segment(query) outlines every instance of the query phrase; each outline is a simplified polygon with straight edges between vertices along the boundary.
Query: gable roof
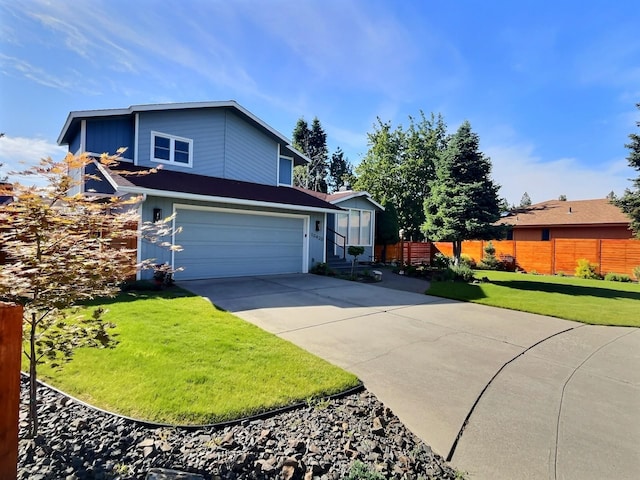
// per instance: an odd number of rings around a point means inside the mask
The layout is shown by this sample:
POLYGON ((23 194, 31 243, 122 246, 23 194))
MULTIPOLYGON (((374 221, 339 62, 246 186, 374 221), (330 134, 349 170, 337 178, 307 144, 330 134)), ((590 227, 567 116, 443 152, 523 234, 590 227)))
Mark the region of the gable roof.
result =
POLYGON ((149 171, 146 167, 135 166, 123 161, 112 171, 102 166, 97 162, 98 167, 117 192, 154 195, 156 196, 232 204, 236 205, 268 207, 302 211, 328 212, 343 211, 339 207, 292 187, 282 186, 273 186, 162 169, 158 169, 156 173, 139 175, 139 173, 149 171))
POLYGON ((281 153, 304 163, 309 163, 311 160, 292 146, 289 139, 233 100, 226 101, 192 102, 161 104, 153 104, 133 105, 127 108, 77 111, 71 111, 68 116, 56 142, 60 145, 68 145, 70 141, 70 136, 81 120, 92 118, 126 116, 130 116, 136 113, 159 111, 219 108, 232 110, 238 114, 247 122, 273 139, 281 145, 281 153))
POLYGON ((625 225, 629 225, 630 219, 616 206, 610 203, 608 199, 594 199, 590 200, 565 201, 553 200, 542 202, 520 210, 498 221, 498 224, 510 225, 514 227, 565 226, 625 225))
POLYGON ((373 204, 380 210, 385 211, 384 207, 375 201, 368 192, 362 191, 354 191, 350 190, 346 191, 339 191, 331 194, 319 192, 299 187, 293 187, 303 192, 321 199, 334 205, 343 202, 352 198, 363 197, 373 204))

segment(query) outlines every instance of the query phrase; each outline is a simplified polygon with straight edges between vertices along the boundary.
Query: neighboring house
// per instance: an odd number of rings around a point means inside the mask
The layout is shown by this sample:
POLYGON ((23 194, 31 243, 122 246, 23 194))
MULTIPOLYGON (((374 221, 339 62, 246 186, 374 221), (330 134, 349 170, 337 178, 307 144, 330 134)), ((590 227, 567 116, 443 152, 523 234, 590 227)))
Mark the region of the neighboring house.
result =
POLYGON ((365 248, 365 252, 358 257, 359 261, 371 261, 374 257, 375 235, 375 222, 376 212, 385 210, 382 206, 372 199, 369 192, 345 190, 329 194, 299 188, 297 189, 338 207, 342 208, 345 212, 337 212, 328 214, 327 219, 326 240, 327 256, 333 255, 344 258, 350 261, 353 257, 349 256, 347 252, 349 246, 361 246, 365 248))
POLYGON ((511 226, 507 240, 526 241, 549 241, 553 239, 624 239, 631 238, 630 220, 621 210, 606 199, 567 201, 552 200, 532 205, 501 219, 498 223, 511 226))
POLYGON ((86 171, 103 179, 87 181, 81 191, 100 194, 143 195, 139 210, 141 221, 152 221, 175 214, 174 226, 183 230, 175 237, 175 243, 183 247, 182 251, 173 253, 144 241, 138 246, 138 259, 155 258, 157 263, 167 263, 185 270, 176 273, 176 279, 198 279, 236 276, 307 272, 314 264, 326 261, 325 229, 333 215, 343 213, 341 207, 292 187, 293 166, 306 164, 309 160, 291 146, 288 139, 234 101, 154 105, 138 105, 123 109, 70 112, 58 139, 59 145, 67 145, 72 153, 113 154, 121 147, 128 148, 116 170, 133 172, 163 166, 157 173, 146 175, 120 175, 98 164, 86 171))

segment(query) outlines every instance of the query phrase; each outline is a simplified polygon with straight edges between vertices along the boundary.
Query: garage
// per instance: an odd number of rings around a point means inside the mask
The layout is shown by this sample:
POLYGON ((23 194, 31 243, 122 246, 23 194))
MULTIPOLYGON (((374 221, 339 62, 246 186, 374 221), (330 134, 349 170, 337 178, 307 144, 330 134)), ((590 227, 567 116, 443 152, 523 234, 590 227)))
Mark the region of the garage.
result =
POLYGON ((174 254, 174 266, 185 269, 174 276, 179 280, 197 279, 306 272, 306 242, 305 235, 308 218, 303 215, 257 212, 235 209, 196 207, 184 205, 176 206, 176 227, 181 227, 182 231, 176 237, 176 243, 182 246, 183 250, 174 254))

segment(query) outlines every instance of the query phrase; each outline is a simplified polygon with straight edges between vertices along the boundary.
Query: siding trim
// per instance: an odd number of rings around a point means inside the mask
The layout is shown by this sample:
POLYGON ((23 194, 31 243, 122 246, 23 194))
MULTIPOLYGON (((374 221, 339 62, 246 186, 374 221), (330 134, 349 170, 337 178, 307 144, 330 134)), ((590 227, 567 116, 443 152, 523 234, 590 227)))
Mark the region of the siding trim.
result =
POLYGON ((138 153, 139 147, 138 149, 139 139, 139 113, 136 113, 134 117, 134 152, 133 159, 134 165, 138 166, 138 153))
MULTIPOLYGON (((229 208, 173 203, 172 245, 175 244, 175 234, 177 211, 178 209, 237 214, 260 216, 280 217, 300 219, 303 221, 302 238, 303 245, 302 254, 302 273, 308 273, 309 258, 309 236, 310 216, 308 215, 272 212, 256 211, 233 208, 229 208)), ((172 250, 171 257, 172 268, 175 268, 175 251, 172 250)))
POLYGON ((271 208, 278 208, 295 211, 306 212, 331 213, 336 213, 337 210, 314 207, 279 203, 262 201, 248 200, 235 198, 211 196, 171 191, 157 190, 138 187, 119 186, 118 190, 124 193, 130 193, 186 200, 213 202, 242 206, 249 206, 271 208))

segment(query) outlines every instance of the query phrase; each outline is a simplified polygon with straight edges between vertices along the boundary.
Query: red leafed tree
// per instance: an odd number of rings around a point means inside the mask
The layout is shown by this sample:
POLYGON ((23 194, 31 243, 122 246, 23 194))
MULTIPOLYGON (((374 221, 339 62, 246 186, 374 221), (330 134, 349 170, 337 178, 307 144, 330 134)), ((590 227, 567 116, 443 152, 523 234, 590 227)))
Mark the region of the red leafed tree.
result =
POLYGON ((141 198, 122 196, 109 196, 87 193, 72 194, 85 179, 81 173, 88 164, 95 162, 116 170, 119 157, 103 155, 100 159, 69 154, 61 161, 44 158, 38 165, 17 174, 22 177, 37 177, 46 181, 45 186, 28 186, 18 182, 0 186, 0 195, 12 196, 13 200, 0 207, 0 257, 5 256, 5 263, 0 268, 0 299, 22 305, 24 310, 24 352, 29 361, 30 385, 29 434, 36 437, 38 430, 36 384, 38 364, 46 361, 57 367, 71 359, 74 348, 85 346, 105 348, 114 345, 108 331, 113 325, 103 321, 100 308, 90 312, 81 306, 82 302, 101 297, 114 297, 119 291, 119 286, 139 269, 151 265, 150 260, 136 265, 135 250, 123 248, 128 238, 144 237, 173 249, 180 248, 162 240, 171 235, 170 218, 144 225, 139 230, 136 207, 141 198))

